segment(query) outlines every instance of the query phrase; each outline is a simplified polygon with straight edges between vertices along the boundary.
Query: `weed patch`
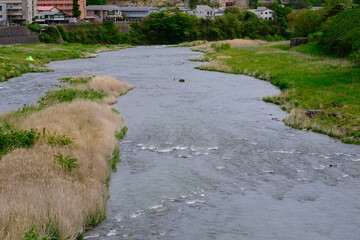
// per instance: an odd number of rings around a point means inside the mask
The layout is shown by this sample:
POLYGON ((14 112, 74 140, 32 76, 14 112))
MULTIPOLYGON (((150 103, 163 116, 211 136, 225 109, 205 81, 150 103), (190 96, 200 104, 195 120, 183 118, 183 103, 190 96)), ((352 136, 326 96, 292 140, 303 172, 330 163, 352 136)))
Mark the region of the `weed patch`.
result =
POLYGON ((63 154, 59 153, 58 153, 54 155, 54 159, 56 163, 60 165, 63 170, 68 173, 71 173, 73 169, 78 168, 81 166, 77 163, 75 163, 79 160, 76 158, 75 158, 68 156, 63 156, 63 154))
POLYGON ((85 76, 81 77, 69 77, 59 78, 60 82, 62 82, 66 83, 70 85, 74 85, 85 84, 91 81, 92 77, 92 76, 85 76))
POLYGON ((111 170, 115 172, 116 170, 117 172, 117 163, 120 162, 120 150, 118 146, 117 145, 114 149, 112 156, 112 158, 108 161, 110 162, 110 166, 111 170))
POLYGON ((118 140, 121 140, 126 134, 128 130, 127 126, 124 126, 121 130, 116 133, 116 135, 115 135, 118 140))
POLYGON ((83 99, 96 100, 100 100, 107 96, 105 93, 95 91, 91 90, 79 90, 67 88, 64 88, 66 89, 55 90, 47 92, 45 96, 41 98, 40 103, 42 103, 46 105, 48 105, 65 102, 70 102, 77 98, 83 99))

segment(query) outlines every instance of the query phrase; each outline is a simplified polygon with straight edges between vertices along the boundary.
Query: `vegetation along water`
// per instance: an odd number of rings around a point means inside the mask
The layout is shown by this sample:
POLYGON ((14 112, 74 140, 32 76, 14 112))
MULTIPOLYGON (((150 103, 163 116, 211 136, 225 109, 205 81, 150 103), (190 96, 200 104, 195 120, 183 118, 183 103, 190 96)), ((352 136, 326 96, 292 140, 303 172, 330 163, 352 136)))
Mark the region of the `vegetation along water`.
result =
POLYGON ((0 186, 1 192, 0 207, 3 211, 0 215, 0 239, 8 240, 13 239, 39 240, 62 239, 82 239, 82 232, 87 228, 97 224, 104 219, 108 185, 111 170, 116 170, 116 164, 120 158, 117 140, 125 135, 127 129, 122 118, 117 111, 113 111, 109 105, 115 103, 119 96, 129 91, 132 87, 113 78, 102 76, 93 76, 89 77, 63 78, 62 82, 69 83, 56 90, 51 90, 34 106, 26 106, 19 110, 0 114, 0 186))
MULTIPOLYGON (((207 62, 198 69, 249 75, 266 80, 279 87, 282 91, 279 95, 264 97, 263 100, 277 104, 290 114, 283 121, 294 128, 316 131, 340 139, 346 143, 360 144, 360 68, 360 7, 334 4, 317 11, 302 10, 293 13, 290 8, 273 4, 277 18, 273 21, 260 20, 252 13, 232 7, 227 9, 225 15, 214 19, 201 19, 181 13, 176 10, 152 14, 141 22, 133 23, 129 33, 124 33, 112 22, 79 25, 76 29, 68 29, 62 26, 50 27, 38 37, 46 43, 0 47, 0 82, 27 72, 42 72, 51 71, 44 66, 51 61, 78 58, 94 57, 97 52, 115 50, 134 45, 157 44, 173 44, 186 41, 202 40, 182 45, 187 46, 199 45, 192 49, 208 53, 196 60, 207 62), (306 37, 312 41, 308 44, 290 49, 288 41, 281 41, 295 36, 306 37), (25 60, 30 54, 35 61, 25 60), (226 39, 246 38, 243 40, 226 40, 226 39)), ((0 208, 6 210, 1 214, 0 239, 22 239, 25 233, 25 239, 81 239, 83 230, 104 220, 110 169, 115 169, 120 154, 115 139, 123 137, 126 131, 122 118, 107 105, 116 102, 118 96, 127 92, 132 87, 108 77, 87 77, 62 79, 67 85, 47 93, 36 106, 26 106, 20 110, 0 115, 0 185, 3 196, 0 200, 0 208), (19 203, 18 198, 24 199, 19 203)))

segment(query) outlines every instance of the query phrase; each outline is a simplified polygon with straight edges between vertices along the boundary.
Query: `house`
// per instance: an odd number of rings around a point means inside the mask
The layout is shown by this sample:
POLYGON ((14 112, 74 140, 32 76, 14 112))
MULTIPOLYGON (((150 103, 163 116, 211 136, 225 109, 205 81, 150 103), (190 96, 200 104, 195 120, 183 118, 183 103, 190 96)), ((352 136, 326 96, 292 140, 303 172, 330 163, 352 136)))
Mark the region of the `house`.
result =
POLYGON ((90 21, 90 22, 99 21, 105 21, 109 20, 116 21, 123 16, 120 10, 120 7, 116 5, 90 5, 86 7, 86 19, 90 21))
POLYGON ((256 9, 250 9, 247 11, 253 12, 258 18, 268 20, 274 20, 274 11, 271 10, 266 8, 267 7, 259 7, 256 9))
MULTIPOLYGON (((65 15, 69 16, 73 16, 73 0, 37 0, 37 7, 41 7, 52 6, 56 7, 59 11, 65 13, 65 15)), ((86 0, 78 0, 79 8, 79 9, 81 12, 80 17, 78 18, 83 19, 85 18, 86 10, 86 0)))
POLYGON ((47 11, 49 12, 44 12, 40 13, 44 16, 44 23, 47 24, 51 25, 56 24, 67 23, 69 22, 69 18, 64 14, 66 13, 59 12, 55 12, 47 11))
POLYGON ((51 25, 54 24, 67 23, 69 22, 69 18, 67 17, 65 13, 62 12, 54 6, 42 6, 37 8, 38 12, 36 15, 35 22, 41 24, 47 24, 51 25))
POLYGON ((120 10, 124 18, 128 19, 129 20, 141 20, 145 17, 149 15, 154 12, 158 12, 160 11, 156 8, 152 7, 120 7, 120 10))
POLYGON ((35 17, 36 7, 36 0, 0 0, 0 7, 1 5, 0 16, 1 14, 0 20, 2 23, 13 24, 28 24, 33 22, 33 18, 35 17))
POLYGON ((214 9, 210 7, 207 5, 198 5, 197 4, 196 9, 193 10, 193 14, 200 18, 214 18, 214 9))

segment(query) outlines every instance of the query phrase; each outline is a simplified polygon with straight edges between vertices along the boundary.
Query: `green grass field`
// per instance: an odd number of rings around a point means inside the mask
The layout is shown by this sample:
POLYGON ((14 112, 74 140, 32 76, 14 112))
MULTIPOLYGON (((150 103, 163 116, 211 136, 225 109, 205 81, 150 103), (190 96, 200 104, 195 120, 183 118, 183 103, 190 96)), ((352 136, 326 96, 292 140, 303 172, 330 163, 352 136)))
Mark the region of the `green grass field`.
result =
MULTIPOLYGON (((345 59, 325 56, 322 50, 317 51, 313 44, 298 47, 293 49, 289 49, 289 42, 282 42, 278 43, 267 43, 254 47, 234 48, 214 53, 210 53, 205 56, 208 60, 217 60, 218 65, 227 66, 224 71, 239 74, 245 74, 269 81, 281 89, 282 93, 276 96, 265 97, 264 100, 278 104, 289 113, 288 117, 284 120, 286 124, 299 129, 307 129, 326 134, 340 139, 344 142, 360 144, 360 66, 356 66, 345 59)), ((210 64, 199 67, 200 69, 217 71, 223 69, 215 64, 210 64)))
POLYGON ((0 82, 8 80, 10 78, 19 76, 24 73, 31 72, 37 72, 50 71, 44 66, 51 61, 92 57, 94 53, 101 51, 107 51, 119 49, 127 46, 113 45, 93 45, 71 44, 51 44, 37 43, 35 44, 3 46, 0 47, 0 82), (29 61, 25 59, 31 55, 34 61, 29 61))

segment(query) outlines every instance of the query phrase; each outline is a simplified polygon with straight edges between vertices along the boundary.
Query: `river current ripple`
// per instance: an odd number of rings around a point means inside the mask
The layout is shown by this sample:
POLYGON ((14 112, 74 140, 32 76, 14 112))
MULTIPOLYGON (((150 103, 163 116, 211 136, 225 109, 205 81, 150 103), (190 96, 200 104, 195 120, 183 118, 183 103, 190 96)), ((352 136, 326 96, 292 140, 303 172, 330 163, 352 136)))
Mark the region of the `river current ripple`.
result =
POLYGON ((26 104, 34 103, 63 76, 99 74, 111 76, 134 85, 135 89, 123 96, 114 107, 121 112, 129 128, 128 135, 119 145, 122 152, 122 160, 118 166, 118 171, 112 175, 106 220, 96 228, 86 233, 85 239, 177 239, 306 240, 360 240, 360 146, 347 145, 323 135, 289 128, 280 121, 287 115, 276 106, 262 101, 262 97, 279 93, 278 89, 267 82, 245 76, 195 70, 199 63, 187 60, 198 57, 200 53, 192 52, 187 48, 168 48, 160 46, 134 48, 100 54, 97 58, 52 62, 49 66, 55 72, 43 73, 30 73, 0 84, 0 111, 16 109, 26 104), (182 84, 178 79, 186 79, 182 84))

